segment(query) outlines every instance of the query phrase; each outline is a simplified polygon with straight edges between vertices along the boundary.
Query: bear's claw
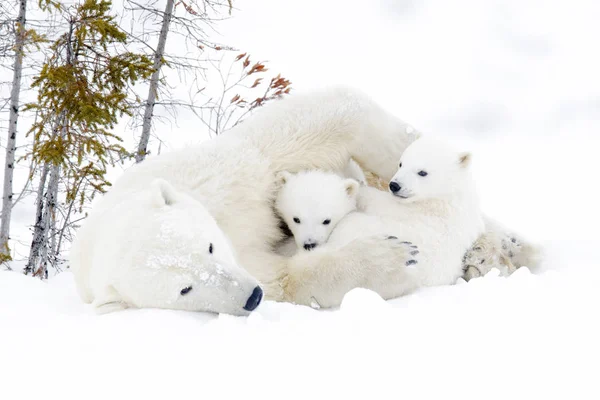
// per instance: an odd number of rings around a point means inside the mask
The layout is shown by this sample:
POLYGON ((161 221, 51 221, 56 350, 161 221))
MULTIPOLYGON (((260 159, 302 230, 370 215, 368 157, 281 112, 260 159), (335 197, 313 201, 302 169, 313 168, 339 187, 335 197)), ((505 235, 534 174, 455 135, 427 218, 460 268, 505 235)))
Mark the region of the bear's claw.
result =
POLYGON ((503 249, 505 253, 509 258, 513 258, 515 254, 521 251, 522 244, 514 237, 509 237, 507 234, 506 237, 502 238, 502 249, 503 249))
POLYGON ((396 274, 403 274, 402 269, 415 269, 418 263, 420 251, 416 245, 409 241, 401 240, 396 235, 386 234, 378 234, 373 236, 356 239, 355 245, 370 249, 375 245, 377 249, 378 265, 382 267, 384 271, 394 277, 389 279, 396 279, 396 274), (398 269, 392 267, 392 266, 401 267, 398 269))
MULTIPOLYGON (((414 245, 411 241, 398 241, 397 243, 402 247, 406 247, 406 255, 404 263, 406 267, 413 269, 419 262, 414 258, 421 252, 418 250, 418 246, 414 245)), ((386 235, 387 239, 392 240, 398 240, 397 236, 390 235, 386 235)))

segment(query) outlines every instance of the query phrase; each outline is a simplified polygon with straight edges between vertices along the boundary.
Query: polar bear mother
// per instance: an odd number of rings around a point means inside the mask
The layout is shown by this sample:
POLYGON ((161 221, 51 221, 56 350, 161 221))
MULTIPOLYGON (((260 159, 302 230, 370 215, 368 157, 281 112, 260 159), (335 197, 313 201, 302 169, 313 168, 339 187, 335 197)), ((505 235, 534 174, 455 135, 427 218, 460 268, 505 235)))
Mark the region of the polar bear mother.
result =
POLYGON ((288 258, 276 254, 272 249, 283 237, 271 205, 276 192, 275 174, 284 170, 295 172, 310 168, 342 172, 351 156, 368 170, 388 180, 394 175, 398 157, 419 134, 362 94, 346 88, 337 88, 305 95, 296 95, 274 102, 223 135, 197 146, 151 158, 128 169, 91 211, 89 218, 78 233, 70 255, 70 262, 81 298, 105 312, 126 307, 155 307, 245 314, 261 299, 256 290, 258 280, 267 298, 310 305, 310 296, 298 295, 335 288, 340 293, 359 286, 374 276, 382 283, 402 273, 396 267, 412 257, 400 240, 387 240, 380 236, 358 239, 337 250, 308 257, 288 258), (329 280, 310 272, 324 268, 331 271, 329 280), (353 265, 352 274, 339 281, 335 275, 343 275, 348 265, 353 265))

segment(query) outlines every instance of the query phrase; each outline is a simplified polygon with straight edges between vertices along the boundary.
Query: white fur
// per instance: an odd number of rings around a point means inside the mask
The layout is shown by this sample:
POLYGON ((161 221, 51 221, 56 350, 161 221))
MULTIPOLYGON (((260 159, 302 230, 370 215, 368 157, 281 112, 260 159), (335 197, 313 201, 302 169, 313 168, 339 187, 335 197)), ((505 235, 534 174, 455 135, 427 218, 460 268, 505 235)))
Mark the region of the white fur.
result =
POLYGON ((235 314, 248 314, 242 308, 259 282, 236 263, 230 242, 220 229, 214 219, 198 201, 175 189, 163 179, 156 179, 146 188, 141 188, 132 196, 107 196, 107 200, 97 207, 78 233, 78 240, 70 254, 70 264, 74 271, 80 293, 84 301, 92 303, 100 314, 128 307, 149 307, 224 312, 235 314), (184 295, 180 294, 183 288, 192 288, 184 295), (81 241, 88 237, 93 237, 93 241, 81 241))
MULTIPOLYGON (((379 294, 386 298, 397 297, 419 287, 454 283, 463 274, 462 257, 472 244, 485 230, 469 168, 469 156, 449 149, 434 140, 421 138, 409 146, 401 158, 402 165, 392 180, 400 183, 403 189, 395 195, 383 192, 370 187, 362 187, 359 196, 362 212, 351 213, 341 221, 331 234, 327 247, 343 246, 354 240, 378 234, 394 235, 410 242, 415 263, 410 262, 397 266, 405 272, 382 285, 381 276, 373 276, 361 285, 369 289, 376 287, 379 294), (428 175, 424 177, 418 175, 418 171, 427 171, 428 175)), ((313 293, 313 298, 321 306, 328 306, 337 295, 330 292, 313 293)))
MULTIPOLYGON (((285 222, 292 233, 298 250, 311 250, 326 243, 333 229, 342 218, 350 212, 356 210, 356 198, 360 184, 356 180, 347 178, 345 179, 336 174, 315 170, 310 170, 292 174, 286 171, 279 173, 282 186, 277 195, 275 203, 275 209, 285 222)), ((283 244, 283 250, 287 253, 288 244, 283 244)))
POLYGON ((360 166, 352 159, 350 159, 343 171, 342 176, 356 180, 359 184, 363 185, 367 185, 367 179, 364 172, 360 166))
POLYGON ((493 269, 497 269, 502 276, 508 276, 520 267, 525 266, 534 271, 539 267, 543 257, 543 252, 541 247, 530 241, 525 239, 519 234, 510 230, 488 217, 484 217, 485 228, 486 232, 478 238, 464 256, 463 261, 464 277, 467 281, 473 278, 483 276, 493 269))
POLYGON ((337 297, 332 296, 330 303, 338 306, 344 293, 371 278, 383 281, 396 280, 403 274, 401 266, 410 256, 407 248, 397 241, 387 240, 381 236, 366 237, 330 252, 307 252, 288 258, 275 254, 272 247, 283 238, 272 206, 276 191, 275 174, 284 170, 295 172, 307 169, 318 169, 341 172, 352 157, 368 170, 387 180, 394 174, 397 157, 420 135, 360 93, 344 88, 337 88, 303 95, 294 95, 268 105, 230 131, 201 145, 153 157, 128 169, 94 208, 76 239, 69 259, 83 300, 110 310, 126 307, 158 307, 216 311, 240 314, 246 296, 255 282, 237 266, 241 266, 260 281, 268 298, 310 304, 312 294, 335 289, 337 297), (166 205, 162 191, 153 184, 158 177, 166 181, 178 200, 166 205), (214 285, 210 276, 218 275, 221 271, 242 286, 239 297, 233 284, 214 285), (209 241, 215 241, 217 254, 213 257, 207 255, 209 241), (186 296, 177 296, 182 287, 191 284, 195 287, 186 296), (330 271, 330 277, 317 274, 322 270, 330 271), (161 229, 162 223, 170 228, 165 231, 161 229))

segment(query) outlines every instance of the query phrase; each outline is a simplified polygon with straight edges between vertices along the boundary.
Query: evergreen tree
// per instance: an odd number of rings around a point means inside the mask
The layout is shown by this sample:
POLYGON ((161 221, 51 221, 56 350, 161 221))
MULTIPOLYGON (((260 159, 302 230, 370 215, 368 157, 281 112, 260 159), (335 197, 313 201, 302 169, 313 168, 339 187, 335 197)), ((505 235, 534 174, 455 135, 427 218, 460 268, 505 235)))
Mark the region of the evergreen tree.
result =
POLYGON ((152 61, 144 55, 133 53, 127 50, 127 35, 119 28, 114 15, 110 14, 111 0, 84 0, 78 4, 66 10, 61 4, 55 3, 50 7, 64 13, 68 22, 67 32, 60 36, 51 46, 51 54, 34 80, 32 86, 38 89, 37 101, 27 105, 26 109, 35 111, 37 117, 29 133, 33 138, 32 160, 41 172, 37 196, 36 218, 30 255, 25 271, 41 277, 47 277, 49 264, 57 265, 62 240, 73 212, 80 211, 84 203, 91 201, 96 193, 105 191, 110 184, 106 179, 107 168, 124 159, 132 156, 120 143, 122 139, 111 131, 122 115, 131 115, 133 104, 128 98, 130 87, 141 79, 148 79, 153 72, 152 61), (60 181, 64 190, 64 209, 61 213, 62 225, 58 228, 59 190, 60 181))

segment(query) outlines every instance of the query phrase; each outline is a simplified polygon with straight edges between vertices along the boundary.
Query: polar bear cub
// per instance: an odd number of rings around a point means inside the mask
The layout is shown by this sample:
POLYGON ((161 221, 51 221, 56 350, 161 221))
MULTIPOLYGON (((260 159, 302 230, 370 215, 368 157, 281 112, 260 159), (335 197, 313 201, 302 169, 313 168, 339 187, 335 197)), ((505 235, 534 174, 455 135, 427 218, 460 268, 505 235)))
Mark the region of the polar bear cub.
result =
MULTIPOLYGON (((399 168, 390 183, 388 193, 366 186, 360 187, 358 198, 358 212, 350 213, 340 221, 329 237, 327 247, 339 248, 354 240, 379 234, 394 239, 409 239, 414 258, 397 267, 405 271, 395 279, 387 281, 383 290, 376 276, 370 281, 364 282, 363 287, 368 289, 378 287, 378 293, 387 299, 400 296, 419 287, 452 284, 463 274, 462 257, 476 239, 484 232, 484 225, 473 180, 470 171, 471 156, 467 153, 460 153, 433 139, 421 137, 408 147, 399 160, 399 168)), ((327 307, 339 293, 325 292, 311 294, 318 306, 327 307)), ((326 276, 329 271, 318 271, 326 276)))
POLYGON ((279 172, 278 179, 281 186, 275 201, 275 209, 293 234, 293 239, 284 241, 277 250, 281 254, 291 256, 298 250, 312 250, 326 243, 332 231, 340 220, 350 212, 356 210, 357 195, 359 188, 359 184, 356 179, 342 177, 334 173, 315 170, 306 170, 295 174, 285 171, 279 172))

